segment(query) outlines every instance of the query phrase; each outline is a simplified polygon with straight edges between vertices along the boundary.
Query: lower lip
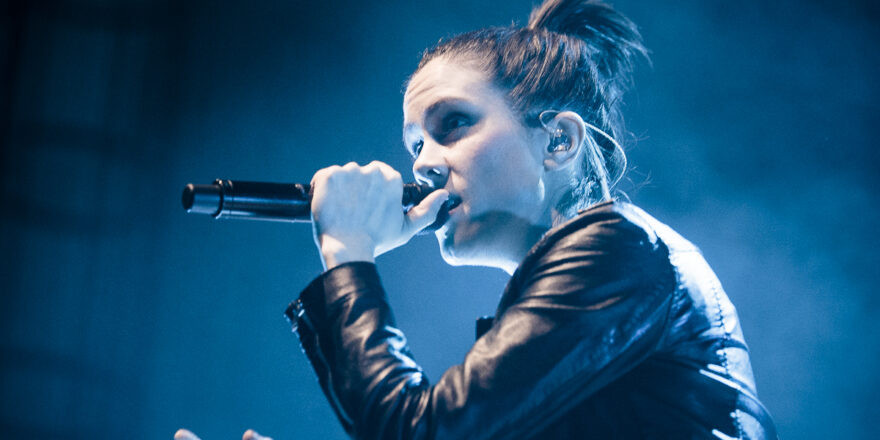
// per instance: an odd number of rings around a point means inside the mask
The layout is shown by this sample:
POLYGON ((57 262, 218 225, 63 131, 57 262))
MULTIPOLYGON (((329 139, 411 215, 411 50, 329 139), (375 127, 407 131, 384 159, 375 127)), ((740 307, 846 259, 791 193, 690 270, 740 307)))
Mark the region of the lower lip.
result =
POLYGON ((462 206, 462 205, 460 202, 459 204, 448 211, 448 212, 450 216, 460 211, 462 206))
POLYGON ((447 217, 443 223, 442 228, 444 228, 449 227, 451 222, 452 222, 452 218, 458 211, 459 213, 459 209, 460 205, 454 208, 447 211, 446 216, 447 217))

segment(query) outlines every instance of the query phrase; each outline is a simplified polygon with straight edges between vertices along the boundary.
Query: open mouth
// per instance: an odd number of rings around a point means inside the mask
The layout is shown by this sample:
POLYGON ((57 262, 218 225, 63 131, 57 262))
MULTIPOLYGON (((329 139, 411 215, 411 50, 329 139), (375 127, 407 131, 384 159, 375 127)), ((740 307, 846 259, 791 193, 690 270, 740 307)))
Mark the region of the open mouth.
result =
POLYGON ((419 234, 433 232, 440 228, 449 220, 451 211, 457 208, 461 203, 461 197, 454 195, 450 195, 449 199, 443 205, 437 215, 436 221, 419 233, 419 234))

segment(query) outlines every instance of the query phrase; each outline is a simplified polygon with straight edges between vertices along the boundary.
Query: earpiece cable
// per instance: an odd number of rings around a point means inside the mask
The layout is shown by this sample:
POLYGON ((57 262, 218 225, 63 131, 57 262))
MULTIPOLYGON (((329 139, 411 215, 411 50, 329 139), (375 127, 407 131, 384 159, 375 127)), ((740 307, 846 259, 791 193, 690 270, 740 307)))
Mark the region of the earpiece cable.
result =
MULTIPOLYGON (((610 187, 617 181, 609 183, 606 167, 600 151, 599 152, 600 144, 593 139, 592 146, 588 152, 590 161, 596 172, 604 201, 611 199, 610 187)), ((614 145, 615 149, 619 152, 622 160, 620 176, 623 176, 627 164, 626 157, 620 144, 614 138, 604 131, 594 125, 584 121, 585 129, 588 128, 602 136, 614 145)), ((549 130, 545 121, 545 115, 551 114, 556 115, 560 112, 553 110, 545 110, 539 114, 539 121, 545 129, 549 130)))

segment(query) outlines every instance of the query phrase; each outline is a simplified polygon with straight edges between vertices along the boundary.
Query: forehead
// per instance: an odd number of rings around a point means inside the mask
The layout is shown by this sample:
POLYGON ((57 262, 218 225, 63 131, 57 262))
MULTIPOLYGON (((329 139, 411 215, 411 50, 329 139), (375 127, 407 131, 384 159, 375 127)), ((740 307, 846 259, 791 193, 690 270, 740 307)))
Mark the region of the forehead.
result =
POLYGON ((457 99, 471 101, 503 101, 503 95, 487 78, 484 72, 477 68, 463 63, 454 62, 444 58, 438 58, 429 62, 412 77, 405 92, 403 105, 405 120, 409 121, 421 114, 435 102, 445 99, 457 99))

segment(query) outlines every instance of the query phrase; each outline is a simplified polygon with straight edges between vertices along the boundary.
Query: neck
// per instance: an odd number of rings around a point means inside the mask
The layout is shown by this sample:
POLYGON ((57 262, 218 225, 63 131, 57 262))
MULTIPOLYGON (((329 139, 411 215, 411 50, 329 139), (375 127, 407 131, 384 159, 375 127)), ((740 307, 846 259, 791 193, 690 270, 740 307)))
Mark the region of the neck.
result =
POLYGON ((484 214, 470 222, 451 231, 441 227, 436 234, 441 246, 441 252, 444 258, 450 264, 495 267, 512 274, 531 249, 550 227, 549 219, 541 219, 546 221, 533 221, 513 216, 507 212, 496 211, 484 214))
POLYGON ((519 232, 520 240, 510 240, 511 244, 516 244, 516 246, 512 246, 504 253, 506 258, 499 258, 499 267, 510 275, 512 275, 531 249, 543 236, 551 227, 543 225, 529 225, 519 232))

